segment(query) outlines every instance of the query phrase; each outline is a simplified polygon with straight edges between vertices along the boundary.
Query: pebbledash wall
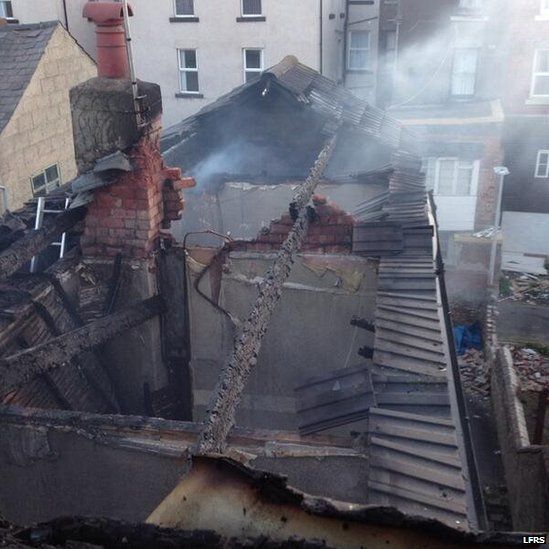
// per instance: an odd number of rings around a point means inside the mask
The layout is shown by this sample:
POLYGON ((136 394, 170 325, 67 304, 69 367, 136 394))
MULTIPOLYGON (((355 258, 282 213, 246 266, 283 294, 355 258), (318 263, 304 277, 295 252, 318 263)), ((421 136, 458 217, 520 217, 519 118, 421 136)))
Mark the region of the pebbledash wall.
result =
POLYGON ((32 196, 31 177, 37 173, 54 164, 59 166, 62 182, 68 181, 76 176, 77 172, 75 158, 69 99, 69 88, 97 75, 96 64, 78 45, 62 26, 58 25, 49 42, 35 72, 16 109, 0 136, 0 181, 8 190, 8 204, 10 211, 20 207, 32 196))

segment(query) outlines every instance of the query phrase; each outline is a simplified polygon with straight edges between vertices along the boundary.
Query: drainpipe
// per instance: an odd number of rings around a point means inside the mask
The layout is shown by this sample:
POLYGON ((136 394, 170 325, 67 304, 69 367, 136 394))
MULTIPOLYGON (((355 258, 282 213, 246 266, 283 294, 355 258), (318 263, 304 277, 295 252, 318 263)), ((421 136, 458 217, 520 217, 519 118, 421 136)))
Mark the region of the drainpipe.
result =
MULTIPOLYGON (((125 28, 124 22, 126 9, 126 3, 122 4, 113 1, 109 2, 93 1, 84 5, 83 16, 96 23, 98 73, 100 77, 115 79, 131 79, 130 63, 128 59, 125 28)), ((132 8, 128 6, 127 11, 129 16, 133 15, 132 8)))
POLYGON ((346 0, 345 5, 344 33, 343 52, 343 75, 342 82, 344 87, 346 86, 347 74, 347 61, 348 57, 347 53, 348 37, 348 29, 349 7, 349 0, 346 0))
POLYGON ((323 72, 323 0, 320 0, 320 33, 319 56, 319 65, 320 69, 319 71, 322 76, 323 72))
POLYGON ((62 0, 63 9, 65 22, 65 28, 69 33, 69 24, 67 7, 66 0, 62 0))
POLYGON ((497 198, 495 220, 490 259, 489 274, 489 281, 488 279, 489 286, 493 286, 495 275, 495 265, 496 259, 498 238, 500 234, 501 220, 502 199, 504 183, 504 178, 510 173, 507 167, 503 166, 494 167, 494 173, 499 176, 498 187, 498 194, 497 198))

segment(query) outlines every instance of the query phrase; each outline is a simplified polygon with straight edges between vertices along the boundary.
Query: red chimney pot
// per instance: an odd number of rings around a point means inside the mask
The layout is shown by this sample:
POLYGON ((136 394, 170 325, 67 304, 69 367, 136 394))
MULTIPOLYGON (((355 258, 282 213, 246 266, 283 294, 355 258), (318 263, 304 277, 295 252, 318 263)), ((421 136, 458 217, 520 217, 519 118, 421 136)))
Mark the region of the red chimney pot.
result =
MULTIPOLYGON (((100 77, 116 79, 130 79, 130 72, 125 38, 123 4, 119 2, 91 1, 84 5, 83 16, 96 23, 98 73, 100 77)), ((133 9, 128 5, 128 16, 133 16, 133 9)))

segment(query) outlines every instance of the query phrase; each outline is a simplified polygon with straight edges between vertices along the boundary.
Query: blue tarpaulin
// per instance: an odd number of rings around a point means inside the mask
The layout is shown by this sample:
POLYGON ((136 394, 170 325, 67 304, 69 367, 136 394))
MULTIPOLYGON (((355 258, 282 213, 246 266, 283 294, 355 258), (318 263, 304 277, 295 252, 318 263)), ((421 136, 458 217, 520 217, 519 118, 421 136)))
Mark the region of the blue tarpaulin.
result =
POLYGON ((482 350, 482 335, 481 328, 479 323, 475 323, 470 325, 459 325, 454 327, 454 338, 458 355, 464 354, 468 349, 472 348, 482 350))

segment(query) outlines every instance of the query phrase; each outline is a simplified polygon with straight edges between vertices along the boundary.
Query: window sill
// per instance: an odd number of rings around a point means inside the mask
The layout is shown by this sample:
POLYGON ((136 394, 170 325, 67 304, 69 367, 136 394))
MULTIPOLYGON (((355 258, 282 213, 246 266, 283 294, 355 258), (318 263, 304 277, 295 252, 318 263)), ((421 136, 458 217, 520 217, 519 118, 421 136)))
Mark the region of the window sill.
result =
POLYGON ((196 17, 189 17, 177 16, 175 17, 170 17, 169 20, 172 23, 198 23, 200 18, 196 17))
POLYGON ((535 16, 535 21, 549 21, 549 14, 539 14, 535 16))
POLYGON ((244 17, 238 17, 236 18, 236 22, 240 23, 257 22, 265 22, 267 17, 263 16, 246 16, 244 17))
POLYGON ((177 92, 175 95, 176 98, 202 99, 205 96, 201 93, 183 92, 177 92))
POLYGON ((540 97, 542 96, 538 97, 531 97, 527 99, 526 98, 525 104, 528 105, 549 105, 549 96, 540 97))
POLYGON ((348 74, 372 74, 373 76, 374 72, 370 69, 347 69, 346 72, 348 74))

